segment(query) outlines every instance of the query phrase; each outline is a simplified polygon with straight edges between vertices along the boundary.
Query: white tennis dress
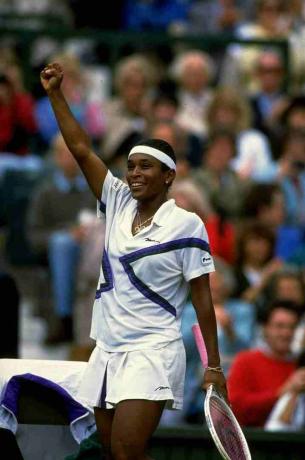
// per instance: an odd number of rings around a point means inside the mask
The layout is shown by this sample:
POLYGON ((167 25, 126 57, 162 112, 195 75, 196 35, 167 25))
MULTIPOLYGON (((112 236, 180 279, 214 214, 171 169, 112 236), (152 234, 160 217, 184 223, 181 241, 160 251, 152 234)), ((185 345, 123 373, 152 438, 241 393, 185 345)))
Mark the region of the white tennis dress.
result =
POLYGON ((137 201, 133 199, 128 186, 108 171, 104 184, 98 214, 104 213, 106 217, 105 244, 99 280, 93 310, 91 337, 96 340, 96 347, 91 356, 80 387, 79 396, 87 405, 112 408, 119 402, 126 399, 167 400, 167 408, 182 408, 185 365, 185 353, 180 331, 181 315, 189 291, 188 282, 192 279, 215 270, 209 247, 207 233, 202 221, 197 215, 177 207, 173 199, 166 201, 155 214, 150 225, 132 236, 132 223, 137 211, 137 201))

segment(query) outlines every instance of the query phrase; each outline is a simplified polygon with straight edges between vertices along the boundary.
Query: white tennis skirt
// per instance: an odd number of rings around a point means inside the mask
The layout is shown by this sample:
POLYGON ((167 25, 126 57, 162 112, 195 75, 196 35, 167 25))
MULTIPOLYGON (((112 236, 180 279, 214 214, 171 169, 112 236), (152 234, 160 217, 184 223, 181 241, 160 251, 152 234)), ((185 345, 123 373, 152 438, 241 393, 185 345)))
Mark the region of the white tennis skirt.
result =
POLYGON ((107 352, 96 346, 91 355, 82 379, 78 393, 78 399, 83 402, 86 406, 113 409, 120 401, 132 399, 140 399, 162 401, 166 400, 166 409, 181 409, 183 405, 183 397, 186 361, 183 341, 179 339, 170 343, 166 346, 158 349, 150 349, 113 353, 107 352))

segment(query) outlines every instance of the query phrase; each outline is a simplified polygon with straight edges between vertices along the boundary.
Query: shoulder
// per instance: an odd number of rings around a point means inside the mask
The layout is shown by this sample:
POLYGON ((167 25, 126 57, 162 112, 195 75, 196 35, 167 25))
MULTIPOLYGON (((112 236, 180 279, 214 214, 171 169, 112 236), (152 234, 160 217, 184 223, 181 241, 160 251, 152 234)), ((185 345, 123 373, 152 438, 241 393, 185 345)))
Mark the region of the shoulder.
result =
POLYGON ((125 182, 119 178, 113 175, 111 171, 109 169, 108 171, 104 181, 103 188, 103 192, 108 193, 112 193, 116 194, 120 193, 129 194, 130 196, 130 192, 129 188, 125 182))
POLYGON ((257 349, 253 349, 249 350, 246 350, 242 351, 237 354, 233 364, 235 367, 238 366, 242 366, 244 365, 248 367, 248 366, 261 360, 264 356, 264 355, 261 350, 257 349))
POLYGON ((195 213, 186 210, 176 205, 175 205, 173 213, 172 218, 184 228, 187 228, 191 226, 192 228, 200 226, 204 227, 204 225, 202 219, 195 213))

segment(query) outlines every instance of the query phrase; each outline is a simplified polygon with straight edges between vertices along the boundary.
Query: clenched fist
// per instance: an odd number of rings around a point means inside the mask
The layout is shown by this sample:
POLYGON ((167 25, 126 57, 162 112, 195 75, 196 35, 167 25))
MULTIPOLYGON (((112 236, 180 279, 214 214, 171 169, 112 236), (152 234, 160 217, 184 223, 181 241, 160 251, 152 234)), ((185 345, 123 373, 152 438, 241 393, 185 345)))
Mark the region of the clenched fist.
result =
POLYGON ((61 85, 61 83, 63 79, 63 70, 61 66, 57 63, 53 63, 46 65, 44 69, 43 69, 40 74, 40 78, 43 88, 47 91, 45 92, 50 92, 53 90, 59 89, 61 85))

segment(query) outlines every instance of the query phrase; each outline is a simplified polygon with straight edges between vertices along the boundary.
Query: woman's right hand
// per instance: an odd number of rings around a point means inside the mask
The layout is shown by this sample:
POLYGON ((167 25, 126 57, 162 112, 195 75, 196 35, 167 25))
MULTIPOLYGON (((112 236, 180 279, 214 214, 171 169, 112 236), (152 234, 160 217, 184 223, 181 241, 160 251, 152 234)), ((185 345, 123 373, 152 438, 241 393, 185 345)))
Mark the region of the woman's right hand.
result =
POLYGON ((63 80, 63 70, 61 66, 57 63, 53 63, 46 65, 44 69, 41 71, 40 76, 41 83, 46 92, 49 92, 60 88, 62 80, 63 80))

